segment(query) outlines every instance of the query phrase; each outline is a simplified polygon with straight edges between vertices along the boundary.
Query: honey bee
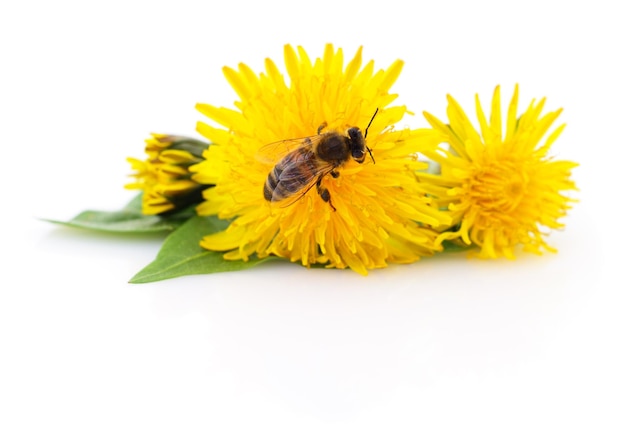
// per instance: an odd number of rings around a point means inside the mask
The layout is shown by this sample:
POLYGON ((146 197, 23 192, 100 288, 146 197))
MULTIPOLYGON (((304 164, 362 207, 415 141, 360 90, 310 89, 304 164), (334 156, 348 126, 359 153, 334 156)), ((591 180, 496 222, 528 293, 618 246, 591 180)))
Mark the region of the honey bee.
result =
POLYGON ((287 154, 276 164, 269 173, 263 188, 264 199, 270 202, 283 202, 285 206, 289 206, 305 196, 308 191, 314 186, 323 201, 327 202, 334 211, 336 210, 332 203, 330 193, 322 184, 323 178, 329 174, 334 178, 340 177, 337 169, 343 165, 352 158, 359 163, 363 163, 366 157, 366 150, 369 154, 374 164, 375 161, 371 151, 366 143, 367 132, 378 111, 377 108, 363 134, 358 127, 350 127, 344 136, 336 131, 321 132, 328 125, 324 123, 317 129, 317 135, 307 137, 276 142, 265 146, 261 148, 261 154, 282 153, 287 149, 287 154))

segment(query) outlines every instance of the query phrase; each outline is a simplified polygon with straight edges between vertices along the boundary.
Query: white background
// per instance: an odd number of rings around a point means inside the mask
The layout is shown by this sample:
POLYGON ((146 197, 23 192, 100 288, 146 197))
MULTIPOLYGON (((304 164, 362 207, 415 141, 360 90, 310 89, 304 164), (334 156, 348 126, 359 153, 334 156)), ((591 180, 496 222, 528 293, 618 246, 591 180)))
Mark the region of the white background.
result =
POLYGON ((389 0, 381 2, 276 2, 2 1, 0 8, 1 249, 0 326, 0 428, 4 430, 257 430, 490 430, 625 430, 626 378, 624 259, 624 78, 624 12, 613 1, 415 2, 412 6, 389 0), (560 120, 569 124, 551 153, 557 158, 581 162, 575 174, 580 200, 565 220, 568 228, 548 238, 560 253, 541 257, 527 254, 512 262, 467 260, 464 256, 440 256, 409 266, 394 266, 363 277, 350 271, 310 270, 291 264, 267 264, 245 272, 187 277, 140 286, 126 282, 156 255, 163 237, 106 235, 48 225, 37 218, 68 219, 84 209, 118 210, 134 195, 123 189, 129 170, 124 157, 142 155, 144 138, 152 131, 195 135, 197 101, 230 107, 236 96, 222 77, 221 67, 242 61, 261 72, 265 56, 281 64, 283 44, 303 45, 313 58, 322 54, 326 41, 344 48, 347 59, 363 44, 365 57, 383 68, 399 57, 407 64, 394 90, 416 115, 406 120, 406 126, 424 126, 423 109, 443 118, 446 93, 451 93, 472 113, 474 92, 489 102, 495 84, 502 84, 503 100, 508 102, 514 83, 520 83, 522 107, 534 97, 548 96, 547 109, 566 108, 560 120))

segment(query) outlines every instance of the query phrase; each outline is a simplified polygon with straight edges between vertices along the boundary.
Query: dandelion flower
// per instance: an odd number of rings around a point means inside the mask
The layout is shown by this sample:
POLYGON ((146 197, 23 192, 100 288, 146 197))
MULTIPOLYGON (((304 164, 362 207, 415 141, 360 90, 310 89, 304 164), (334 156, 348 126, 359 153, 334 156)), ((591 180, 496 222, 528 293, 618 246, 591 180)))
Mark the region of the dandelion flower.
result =
POLYGON ((398 60, 385 70, 375 70, 373 60, 362 66, 362 49, 344 66, 343 51, 327 44, 323 57, 312 61, 304 49, 286 45, 284 51, 287 79, 272 60, 265 60, 265 72, 257 74, 243 63, 236 70, 225 66, 224 75, 239 97, 234 109, 220 108, 205 104, 198 104, 199 111, 215 122, 218 127, 200 122, 197 130, 214 144, 205 152, 205 160, 192 168, 196 182, 216 185, 204 192, 205 202, 197 207, 199 215, 217 215, 221 218, 234 220, 226 230, 203 238, 200 244, 206 249, 226 252, 224 258, 234 260, 246 260, 253 255, 260 257, 275 255, 307 266, 318 264, 336 268, 348 268, 365 275, 369 269, 385 267, 389 263, 410 263, 439 249, 435 243, 436 233, 427 227, 449 222, 449 216, 436 208, 416 177, 415 172, 427 166, 414 155, 421 149, 418 131, 406 129, 397 130, 393 127, 407 112, 406 106, 390 106, 397 96, 388 92, 400 73, 403 63, 398 60), (359 127, 362 132, 377 111, 368 131, 367 145, 373 153, 360 163, 350 157, 330 175, 319 175, 319 188, 328 191, 331 200, 327 203, 314 184, 289 204, 267 201, 264 196, 264 185, 276 162, 265 160, 257 155, 269 143, 295 138, 317 135, 323 124, 322 134, 332 130, 344 135, 350 127, 359 127))
POLYGON ((571 170, 578 165, 572 162, 555 160, 548 156, 548 151, 564 128, 564 124, 557 127, 544 138, 562 110, 542 114, 545 98, 536 103, 534 99, 525 112, 518 116, 518 87, 516 86, 505 120, 505 135, 502 134, 502 119, 500 101, 500 88, 496 87, 492 101, 490 117, 487 121, 477 95, 475 100, 479 129, 475 129, 461 107, 452 97, 448 96, 448 125, 426 112, 425 116, 432 128, 431 138, 448 146, 441 146, 435 151, 427 150, 423 153, 441 165, 441 175, 419 174, 422 181, 441 187, 439 197, 440 204, 453 218, 452 226, 439 236, 438 242, 461 239, 465 243, 479 246, 478 255, 483 258, 514 257, 514 249, 520 244, 526 252, 556 251, 545 242, 546 230, 564 227, 559 219, 564 216, 574 200, 565 193, 577 189, 571 178, 571 170))
POLYGON ((209 185, 200 184, 191 179, 189 167, 203 160, 202 153, 209 145, 191 138, 179 136, 159 134, 152 134, 152 137, 146 140, 145 152, 149 156, 145 161, 132 158, 127 159, 135 173, 131 175, 136 181, 126 185, 126 188, 143 190, 142 205, 142 212, 147 215, 165 214, 170 211, 180 209, 202 200, 202 192, 209 185))

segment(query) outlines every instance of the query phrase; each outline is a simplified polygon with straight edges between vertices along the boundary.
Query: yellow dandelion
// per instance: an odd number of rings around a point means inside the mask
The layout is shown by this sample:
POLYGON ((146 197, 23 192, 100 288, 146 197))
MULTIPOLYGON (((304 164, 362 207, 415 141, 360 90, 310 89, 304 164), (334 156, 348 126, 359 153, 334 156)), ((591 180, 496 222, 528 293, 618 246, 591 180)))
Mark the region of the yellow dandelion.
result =
POLYGON ((164 214, 171 211, 183 208, 191 204, 202 201, 202 192, 208 185, 198 183, 191 178, 189 167, 203 160, 202 153, 209 145, 191 138, 179 136, 160 134, 152 134, 152 138, 146 139, 145 153, 149 156, 145 161, 132 158, 127 159, 135 173, 131 175, 136 181, 126 185, 126 188, 143 190, 142 203, 142 212, 147 215, 164 214))
POLYGON ((414 155, 421 149, 418 131, 406 129, 396 131, 393 126, 408 112, 406 106, 390 106, 397 96, 388 92, 400 73, 403 63, 397 60, 386 70, 375 70, 373 60, 362 66, 362 49, 358 50, 353 58, 344 66, 343 51, 327 44, 323 57, 311 61, 304 49, 287 46, 283 49, 288 80, 271 59, 265 60, 265 72, 258 75, 243 63, 236 70, 225 66, 224 75, 239 97, 234 110, 199 103, 197 109, 220 126, 216 127, 200 122, 197 130, 213 143, 204 155, 206 160, 192 168, 196 182, 216 185, 204 192, 205 202, 198 206, 198 213, 233 220, 227 230, 204 237, 200 244, 208 250, 225 251, 225 259, 246 260, 252 255, 262 256, 277 255, 305 265, 322 264, 328 267, 350 268, 364 275, 368 269, 384 267, 389 263, 410 263, 439 249, 435 244, 436 233, 424 226, 438 226, 449 221, 448 215, 431 205, 432 201, 416 179, 415 172, 427 166, 414 155), (320 135, 336 137, 335 143, 349 145, 345 158, 330 166, 320 159, 320 135), (370 121, 366 142, 360 149, 351 145, 362 138, 370 121), (273 157, 266 157, 268 148, 273 150, 273 157))
POLYGON ((571 170, 578 165, 572 162, 555 160, 548 156, 548 151, 564 128, 564 123, 544 137, 563 109, 541 115, 546 99, 533 100, 525 112, 518 116, 518 87, 516 86, 505 120, 505 135, 502 134, 502 121, 499 86, 494 91, 489 122, 485 116, 477 95, 475 100, 479 131, 475 129, 461 107, 452 97, 448 96, 448 125, 428 113, 424 115, 432 127, 431 140, 449 145, 433 151, 428 149, 424 153, 442 166, 440 175, 420 173, 420 180, 440 187, 439 202, 453 218, 452 228, 442 233, 437 242, 460 239, 466 244, 476 244, 479 248, 478 255, 483 258, 514 257, 514 249, 521 244, 524 250, 540 254, 543 250, 556 251, 543 240, 548 230, 564 227, 559 219, 564 216, 574 200, 564 192, 577 189, 571 178, 571 170))

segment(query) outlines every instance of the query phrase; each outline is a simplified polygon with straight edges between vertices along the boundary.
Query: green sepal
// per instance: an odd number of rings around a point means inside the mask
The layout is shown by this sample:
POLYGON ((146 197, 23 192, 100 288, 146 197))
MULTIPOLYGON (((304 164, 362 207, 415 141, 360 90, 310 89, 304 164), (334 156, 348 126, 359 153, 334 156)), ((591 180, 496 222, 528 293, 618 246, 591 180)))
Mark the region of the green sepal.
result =
POLYGON ((147 215, 142 214, 141 210, 142 204, 142 194, 140 193, 127 204, 122 210, 110 212, 89 210, 84 211, 69 221, 62 221, 43 219, 46 221, 67 226, 82 228, 105 232, 130 233, 140 233, 169 232, 175 230, 188 219, 195 215, 195 208, 193 205, 169 214, 167 216, 147 215))
POLYGON ((223 259, 223 253, 205 250, 199 244, 202 237, 225 229, 229 222, 215 217, 207 217, 193 216, 167 237, 154 261, 145 267, 131 279, 129 283, 145 283, 163 280, 188 275, 206 274, 241 270, 253 267, 264 261, 278 259, 274 257, 260 259, 254 256, 247 261, 231 261, 223 259))

